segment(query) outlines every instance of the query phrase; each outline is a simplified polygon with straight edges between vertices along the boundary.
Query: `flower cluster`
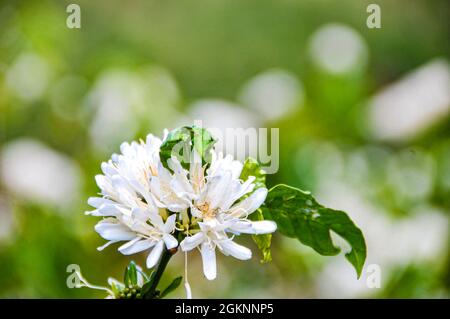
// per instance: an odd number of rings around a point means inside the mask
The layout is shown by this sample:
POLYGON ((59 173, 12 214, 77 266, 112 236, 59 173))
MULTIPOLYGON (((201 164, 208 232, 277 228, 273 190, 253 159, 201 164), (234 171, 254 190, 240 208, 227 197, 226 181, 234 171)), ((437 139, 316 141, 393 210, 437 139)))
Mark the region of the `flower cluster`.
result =
POLYGON ((120 148, 120 154, 113 154, 109 161, 101 164, 103 175, 96 175, 96 182, 101 190, 100 197, 90 198, 88 202, 94 209, 86 214, 104 217, 94 228, 108 242, 97 249, 101 250, 112 243, 125 242, 118 249, 122 254, 129 255, 144 251, 149 251, 146 263, 148 268, 154 267, 159 261, 164 250, 176 250, 178 246, 185 252, 198 248, 201 252, 204 273, 207 279, 212 280, 216 278, 216 249, 225 255, 229 255, 242 260, 250 259, 252 255, 251 250, 234 242, 235 235, 244 234, 266 234, 276 231, 276 224, 272 221, 251 221, 248 217, 262 205, 267 195, 267 189, 263 187, 255 188, 255 177, 251 176, 244 180, 240 178, 243 167, 242 163, 211 149, 211 162, 205 165, 199 153, 193 147, 188 165, 183 165, 176 156, 171 156, 164 164, 160 157, 160 148, 163 142, 153 135, 148 135, 145 141, 123 143, 120 148))

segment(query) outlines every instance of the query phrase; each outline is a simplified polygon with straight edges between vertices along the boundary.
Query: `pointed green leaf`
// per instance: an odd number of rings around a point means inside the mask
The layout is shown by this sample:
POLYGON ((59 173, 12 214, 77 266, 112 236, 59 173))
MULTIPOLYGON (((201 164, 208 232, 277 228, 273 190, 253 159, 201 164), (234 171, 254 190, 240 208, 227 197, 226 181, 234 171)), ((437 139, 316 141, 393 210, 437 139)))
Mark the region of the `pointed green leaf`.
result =
POLYGON ((165 288, 160 295, 159 298, 163 298, 168 294, 177 288, 180 284, 182 280, 182 276, 178 276, 180 277, 177 277, 172 281, 170 285, 165 288))
MULTIPOLYGON (((271 251, 270 246, 271 248, 271 244, 272 234, 262 234, 258 235, 252 235, 252 238, 255 243, 260 250, 263 256, 262 260, 261 258, 261 263, 266 263, 272 261, 271 251)), ((251 214, 249 217, 251 220, 258 221, 264 220, 264 218, 261 210, 258 209, 258 210, 251 214)))
MULTIPOLYGON (((263 187, 266 187, 265 183, 266 175, 265 171, 261 167, 259 163, 253 158, 247 158, 244 164, 240 177, 241 180, 245 181, 251 176, 255 177, 255 189, 263 187)), ((261 260, 262 263, 266 263, 272 260, 270 247, 272 235, 270 234, 263 234, 259 235, 252 235, 253 240, 261 251, 263 257, 261 260)), ((249 216, 249 219, 256 221, 264 220, 263 214, 259 209, 249 216)))
POLYGON ((354 267, 359 279, 366 257, 366 245, 362 232, 353 222, 345 212, 339 211, 324 207, 317 202, 309 192, 305 192, 299 189, 285 185, 277 185, 269 191, 265 204, 261 208, 265 219, 269 219, 274 220, 277 224, 279 232, 286 236, 299 239, 302 243, 312 248, 320 254, 327 256, 339 254, 340 249, 334 246, 329 231, 333 231, 346 240, 351 247, 351 251, 346 254, 346 258, 354 267))
POLYGON ((211 159, 211 157, 210 152, 216 142, 216 141, 210 133, 205 129, 199 127, 193 126, 192 129, 193 136, 194 146, 197 152, 201 155, 203 162, 208 163, 210 163, 211 159))
POLYGON ((149 281, 147 281, 142 287, 141 292, 142 298, 145 299, 152 299, 153 297, 153 296, 150 291, 151 286, 151 282, 149 281))
POLYGON ((127 267, 126 267, 124 275, 124 284, 128 287, 137 285, 137 269, 136 265, 134 261, 131 261, 127 267))

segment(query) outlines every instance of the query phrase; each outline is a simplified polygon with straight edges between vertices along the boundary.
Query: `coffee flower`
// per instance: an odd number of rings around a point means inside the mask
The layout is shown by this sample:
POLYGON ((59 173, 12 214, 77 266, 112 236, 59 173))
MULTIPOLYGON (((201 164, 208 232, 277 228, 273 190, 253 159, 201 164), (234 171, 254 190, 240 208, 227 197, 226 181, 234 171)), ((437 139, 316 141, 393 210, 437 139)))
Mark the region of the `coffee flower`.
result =
MULTIPOLYGON (((276 224, 272 221, 249 221, 248 216, 259 208, 265 200, 267 193, 267 188, 260 188, 254 191, 254 183, 255 177, 251 176, 245 181, 240 180, 243 164, 235 160, 229 155, 225 157, 221 154, 212 153, 212 161, 210 167, 206 170, 200 163, 198 154, 194 152, 194 156, 190 164, 190 171, 185 170, 175 156, 168 160, 168 165, 174 172, 172 176, 166 168, 160 167, 161 173, 151 178, 151 185, 158 185, 162 184, 173 185, 174 194, 185 201, 185 209, 190 211, 190 218, 186 217, 183 223, 187 237, 180 244, 182 251, 189 251, 198 247, 201 253, 204 273, 207 279, 212 280, 216 278, 216 248, 225 255, 244 260, 250 259, 252 255, 251 250, 234 242, 234 237, 243 233, 248 234, 265 234, 275 232, 276 224)), ((163 191, 155 187, 158 194, 163 191)), ((182 213, 187 216, 187 212, 182 213)))
POLYGON ((102 197, 89 198, 88 203, 96 209, 85 214, 106 217, 95 226, 95 230, 108 242, 97 249, 101 250, 113 243, 124 241, 128 241, 117 249, 122 253, 128 255, 151 249, 147 259, 147 267, 150 268, 156 265, 165 247, 171 249, 178 246, 178 242, 173 235, 175 228, 176 214, 169 215, 168 211, 155 205, 153 196, 149 190, 150 177, 156 174, 159 163, 159 148, 162 141, 152 135, 148 135, 146 141, 127 143, 123 143, 120 148, 122 154, 114 154, 108 162, 102 163, 101 167, 104 174, 96 176, 96 181, 101 190, 102 197))

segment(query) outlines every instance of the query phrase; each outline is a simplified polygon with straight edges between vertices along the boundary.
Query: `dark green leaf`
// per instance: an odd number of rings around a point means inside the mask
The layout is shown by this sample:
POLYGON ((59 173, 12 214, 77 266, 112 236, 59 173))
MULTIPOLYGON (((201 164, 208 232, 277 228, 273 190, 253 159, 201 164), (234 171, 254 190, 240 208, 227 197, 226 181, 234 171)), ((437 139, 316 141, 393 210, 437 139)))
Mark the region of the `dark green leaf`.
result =
POLYGON ((210 163, 211 159, 211 157, 210 152, 216 142, 216 141, 209 132, 205 129, 199 127, 193 126, 192 128, 193 134, 194 146, 198 153, 201 155, 203 162, 210 163))
POLYGON ((129 286, 128 287, 137 285, 137 269, 136 265, 134 261, 131 261, 127 267, 126 267, 124 275, 124 282, 125 286, 129 286))
POLYGON ((167 161, 173 154, 179 159, 181 163, 185 163, 189 158, 189 154, 191 147, 190 143, 191 139, 191 135, 189 127, 181 127, 171 131, 163 142, 160 148, 160 157, 161 161, 166 168, 167 166, 167 161))
POLYGON ((164 289, 160 295, 159 298, 163 298, 168 294, 177 288, 180 284, 182 280, 182 276, 179 276, 174 279, 171 284, 164 289))
POLYGON ((201 156, 203 162, 208 163, 210 162, 210 151, 213 147, 216 141, 206 129, 194 126, 184 126, 171 131, 163 142, 160 149, 160 159, 164 166, 167 167, 167 161, 172 155, 177 157, 180 162, 185 168, 189 167, 190 157, 193 146, 201 156))
POLYGON ((359 279, 366 257, 366 245, 362 232, 353 222, 345 212, 335 210, 322 206, 314 199, 310 193, 285 185, 277 185, 269 191, 264 206, 261 207, 265 219, 269 219, 274 220, 277 224, 279 232, 289 237, 297 238, 304 244, 312 248, 322 255, 335 255, 339 253, 340 249, 334 246, 329 231, 333 231, 346 240, 351 247, 351 251, 346 254, 346 258, 355 268, 359 279))

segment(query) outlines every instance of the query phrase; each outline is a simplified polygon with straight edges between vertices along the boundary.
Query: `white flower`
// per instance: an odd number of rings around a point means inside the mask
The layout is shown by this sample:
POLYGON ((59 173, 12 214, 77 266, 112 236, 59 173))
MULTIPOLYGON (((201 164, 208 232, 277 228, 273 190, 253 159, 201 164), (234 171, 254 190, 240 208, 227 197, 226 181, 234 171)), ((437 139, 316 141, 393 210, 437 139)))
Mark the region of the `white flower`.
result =
POLYGON ((102 197, 89 198, 88 203, 97 209, 86 213, 95 216, 106 217, 98 223, 95 228, 100 235, 109 242, 98 249, 101 250, 113 243, 124 241, 128 241, 117 249, 122 253, 126 255, 137 253, 152 248, 147 259, 147 268, 153 267, 159 260, 164 248, 171 249, 178 246, 178 241, 171 235, 175 230, 176 214, 168 216, 168 212, 162 207, 156 207, 154 196, 150 192, 150 177, 157 174, 157 169, 160 164, 159 157, 159 148, 161 144, 161 140, 149 134, 145 142, 123 143, 120 148, 122 154, 114 154, 107 163, 102 163, 102 170, 105 175, 96 175, 96 181, 101 190, 102 197))
POLYGON ((108 162, 102 164, 103 175, 96 175, 96 181, 101 190, 102 197, 89 198, 88 203, 97 209, 86 213, 91 215, 105 217, 94 228, 107 242, 100 250, 113 243, 127 241, 117 249, 123 254, 128 255, 151 249, 147 259, 147 268, 155 266, 165 248, 169 250, 178 246, 174 233, 187 235, 179 246, 186 252, 199 247, 202 257, 204 274, 209 280, 216 279, 216 248, 225 255, 229 255, 242 260, 250 259, 252 255, 251 250, 234 242, 234 236, 242 234, 265 234, 275 232, 277 225, 272 221, 252 221, 247 218, 263 204, 268 192, 266 188, 255 189, 255 177, 251 176, 246 181, 240 180, 243 164, 229 156, 224 156, 211 151, 212 159, 210 167, 202 166, 200 155, 194 150, 191 155, 189 170, 185 169, 175 156, 167 160, 167 169, 160 160, 159 153, 162 141, 150 134, 144 142, 123 143, 120 148, 122 154, 114 154, 108 162))
MULTIPOLYGON (((254 182, 255 177, 249 177, 246 182, 239 179, 243 166, 241 162, 235 161, 230 155, 223 158, 222 154, 217 155, 212 151, 213 159, 205 177, 204 169, 195 158, 191 163, 189 172, 183 169, 179 161, 173 156, 168 162, 169 166, 174 172, 171 183, 177 186, 178 194, 185 199, 191 199, 189 207, 194 220, 200 227, 197 233, 187 237, 180 244, 183 251, 189 251, 199 246, 202 256, 204 273, 208 280, 216 279, 216 260, 215 249, 217 248, 224 254, 243 260, 250 259, 252 255, 251 250, 232 241, 234 236, 242 233, 251 234, 262 234, 271 233, 276 230, 276 224, 272 221, 251 221, 246 218, 261 206, 267 195, 267 188, 259 188, 253 192, 255 186, 254 182), (243 199, 247 194, 251 195, 243 199)), ((194 157, 199 157, 194 153, 194 157)))

